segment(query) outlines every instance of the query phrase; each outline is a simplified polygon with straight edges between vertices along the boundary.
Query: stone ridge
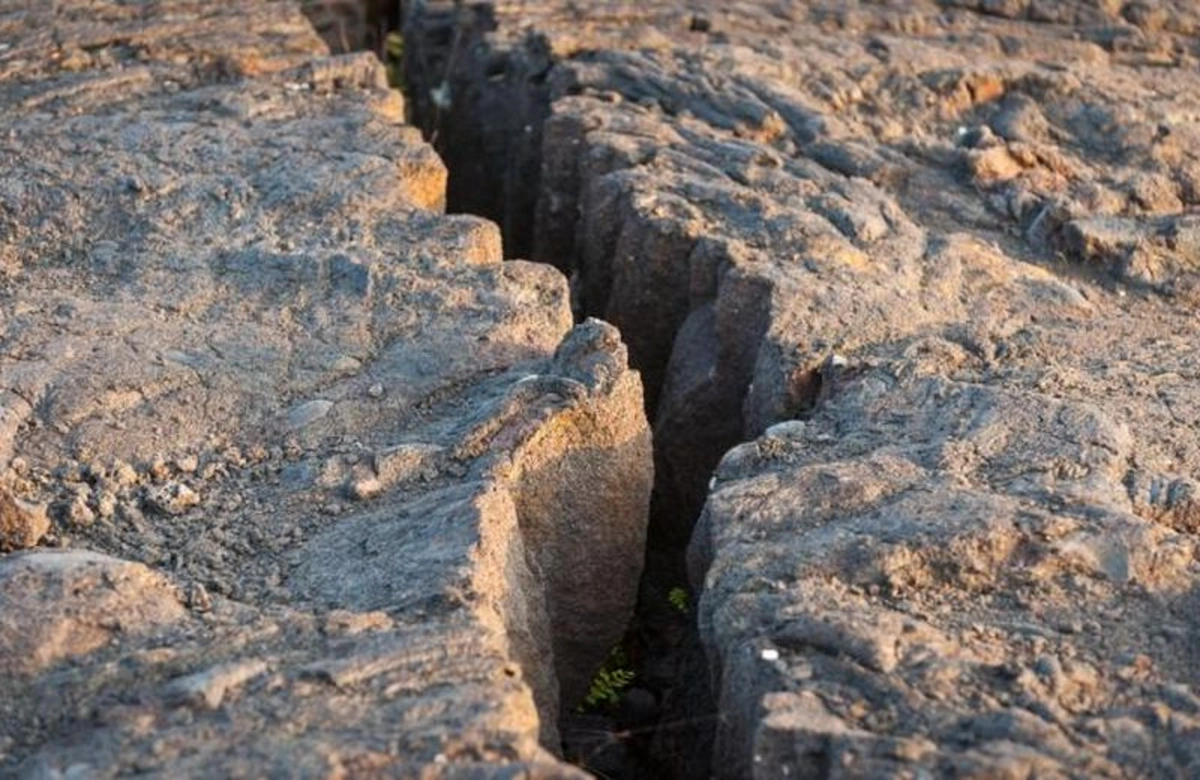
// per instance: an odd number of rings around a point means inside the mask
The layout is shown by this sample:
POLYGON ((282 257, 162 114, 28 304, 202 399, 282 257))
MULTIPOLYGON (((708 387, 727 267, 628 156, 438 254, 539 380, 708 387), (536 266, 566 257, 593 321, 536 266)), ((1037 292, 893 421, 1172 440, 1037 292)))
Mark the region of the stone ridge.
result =
POLYGON ((1198 275, 1200 19, 1194 4, 955 0, 640 3, 496 2, 456 17, 447 3, 425 3, 409 22, 417 75, 417 116, 470 155, 500 149, 478 174, 508 194, 495 218, 525 225, 533 257, 571 271, 578 309, 619 326, 643 375, 656 444, 656 535, 666 547, 689 542, 702 639, 720 700, 714 772, 729 776, 1183 776, 1197 772, 1196 484, 1200 476, 1195 307, 1198 275), (428 94, 452 100, 429 111, 428 94))
POLYGON ((558 707, 573 707, 630 617, 642 562, 653 465, 640 381, 614 328, 594 319, 573 328, 566 279, 543 265, 502 261, 500 231, 480 218, 444 216, 446 168, 404 119, 404 106, 373 54, 331 57, 294 2, 68 2, 0 4, 0 157, 6 174, 0 192, 0 599, 0 774, 23 777, 112 776, 140 772, 163 776, 581 776, 556 758, 558 707))

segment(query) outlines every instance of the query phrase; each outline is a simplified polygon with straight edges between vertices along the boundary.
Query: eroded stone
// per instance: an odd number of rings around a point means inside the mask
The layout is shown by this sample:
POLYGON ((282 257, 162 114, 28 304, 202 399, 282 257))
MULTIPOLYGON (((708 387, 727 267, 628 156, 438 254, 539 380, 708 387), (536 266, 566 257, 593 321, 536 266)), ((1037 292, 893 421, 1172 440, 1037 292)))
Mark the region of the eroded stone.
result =
MULTIPOLYGON (((0 450, 24 496, 67 510, 70 550, 0 558, 0 670, 1 774, 432 775, 526 773, 570 777, 579 773, 557 759, 556 713, 579 689, 629 621, 641 566, 652 469, 640 384, 615 330, 594 322, 573 329, 567 280, 553 268, 502 260, 498 229, 476 217, 444 215, 446 168, 403 120, 404 103, 373 54, 330 56, 295 3, 272 0, 223 6, 175 0, 165 3, 59 3, 51 9, 17 8, 0 22, 0 92, 6 185, 0 188, 0 312, 5 346, 0 362, 0 450), (579 612, 555 595, 568 571, 580 592, 598 594, 579 612), (361 476, 373 486, 345 504, 347 480, 361 476)), ((22 547, 46 531, 27 513, 3 528, 22 547)))

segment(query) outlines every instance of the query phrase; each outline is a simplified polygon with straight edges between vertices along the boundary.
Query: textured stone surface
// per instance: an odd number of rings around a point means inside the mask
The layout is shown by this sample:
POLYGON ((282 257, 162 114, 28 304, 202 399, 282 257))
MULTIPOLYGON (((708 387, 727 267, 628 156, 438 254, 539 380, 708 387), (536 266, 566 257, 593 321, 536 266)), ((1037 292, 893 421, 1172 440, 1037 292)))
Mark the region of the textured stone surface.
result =
POLYGON ((757 762, 766 775, 817 763, 857 777, 926 771, 951 775, 1052 774, 1068 776, 1187 775, 1195 770, 1197 537, 1171 516, 1188 505, 1169 498, 1173 475, 1142 471, 1155 458, 1149 430, 1113 405, 996 381, 977 358, 945 342, 923 341, 907 346, 903 356, 863 358, 826 375, 826 399, 808 420, 784 423, 726 455, 692 544, 696 580, 704 584, 700 627, 720 676, 730 727, 721 731, 714 763, 741 777, 757 762), (1151 512, 1133 486, 1142 482, 1161 504, 1151 512))
POLYGON ((403 125, 404 107, 373 55, 329 56, 294 2, 260 2, 0 3, 0 165, 0 487, 3 545, 63 547, 0 558, 0 775, 105 777, 140 771, 172 776, 575 776, 554 758, 559 700, 572 707, 632 612, 642 560, 652 467, 640 382, 614 329, 595 320, 573 327, 566 280, 552 268, 502 262, 499 230, 481 219, 443 216, 446 170, 415 129, 403 125), (34 527, 12 498, 49 505, 53 528, 34 527))
POLYGON ((35 546, 50 529, 50 522, 45 506, 29 503, 18 498, 6 489, 0 488, 0 552, 7 552, 35 546))
MULTIPOLYGON (((447 156, 473 191, 496 204, 464 200, 472 209, 512 223, 528 222, 533 257, 576 271, 580 307, 620 326, 646 379, 672 502, 698 509, 705 474, 729 445, 809 406, 816 369, 829 352, 967 318, 975 282, 943 257, 961 233, 995 246, 1002 275, 1056 272, 1055 257, 1099 265, 1130 285, 1188 294, 1197 256, 1190 241, 1198 159, 1189 119, 1196 105, 1194 9, 1117 9, 1110 4, 1030 3, 955 6, 914 0, 882 6, 858 2, 637 4, 493 3, 457 19, 460 44, 448 51, 415 43, 409 48, 434 85, 449 71, 450 108, 432 111, 417 94, 417 115, 442 120, 447 156), (457 154, 500 172, 453 163, 457 154), (1042 268, 1008 267, 1010 258, 1042 268)), ((456 16, 432 2, 420 14, 429 40, 452 40, 456 16)))
POLYGON ((656 439, 658 536, 678 546, 708 496, 690 553, 695 584, 702 588, 701 632, 720 700, 714 770, 732 776, 1124 776, 1195 773, 1197 437, 1196 254, 1200 21, 1193 3, 811 0, 793 3, 492 3, 456 17, 447 3, 426 3, 409 29, 431 31, 425 51, 410 50, 428 84, 415 106, 466 181, 489 181, 461 202, 529 230, 514 250, 572 271, 578 308, 619 325, 645 378, 656 439), (711 494, 707 481, 720 457, 743 439, 757 440, 726 455, 711 494))
POLYGON ((178 595, 165 579, 144 566, 87 551, 34 552, 0 558, 0 595, 4 627, 0 630, 1 670, 6 677, 36 674, 61 661, 85 655, 112 642, 117 635, 136 635, 156 626, 170 624, 182 618, 185 612, 178 595))

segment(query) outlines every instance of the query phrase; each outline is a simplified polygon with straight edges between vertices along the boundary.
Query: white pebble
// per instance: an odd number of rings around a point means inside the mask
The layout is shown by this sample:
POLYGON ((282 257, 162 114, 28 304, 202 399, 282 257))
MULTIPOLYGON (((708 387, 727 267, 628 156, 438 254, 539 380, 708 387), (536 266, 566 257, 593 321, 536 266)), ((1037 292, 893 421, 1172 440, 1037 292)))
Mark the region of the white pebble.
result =
POLYGON ((322 399, 317 399, 303 403, 292 409, 288 416, 287 424, 290 430, 299 430, 325 417, 333 406, 332 402, 322 399))

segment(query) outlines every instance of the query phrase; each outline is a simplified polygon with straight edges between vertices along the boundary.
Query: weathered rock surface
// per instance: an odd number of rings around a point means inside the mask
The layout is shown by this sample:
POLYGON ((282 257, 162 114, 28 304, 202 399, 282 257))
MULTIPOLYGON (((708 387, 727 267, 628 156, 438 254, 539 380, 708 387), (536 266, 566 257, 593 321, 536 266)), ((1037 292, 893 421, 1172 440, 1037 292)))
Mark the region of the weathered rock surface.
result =
POLYGON ((0 161, 0 494, 0 543, 7 549, 43 543, 62 548, 0 556, 0 775, 109 777, 138 771, 167 776, 576 776, 554 757, 559 701, 572 706, 630 617, 641 568, 652 467, 640 382, 613 327, 593 320, 573 328, 566 279, 544 265, 502 262, 499 230, 479 218, 444 216, 445 168, 404 119, 404 107, 373 55, 330 56, 294 2, 225 3, 0 3, 0 161), (55 524, 38 525, 36 504, 48 505, 55 524))
POLYGON ((45 506, 29 503, 15 496, 8 490, 0 487, 0 552, 6 552, 35 546, 50 530, 50 521, 45 506))
POLYGON ((157 625, 169 624, 183 617, 185 611, 176 592, 165 579, 144 566, 87 551, 35 552, 0 559, 0 600, 3 629, 0 633, 0 671, 8 678, 38 673, 61 661, 89 653, 111 642, 116 634, 135 635, 157 625))
POLYGON ((1171 515, 1188 507, 1169 498, 1172 475, 1143 471, 1156 456, 1146 428, 1095 392, 1099 403, 998 380, 980 359, 946 342, 931 340, 906 345, 903 356, 864 358, 827 374, 822 403, 808 420, 783 423, 726 455, 693 542, 693 570, 704 586, 700 625, 723 685, 721 698, 730 727, 721 731, 714 762, 730 776, 779 772, 885 776, 923 771, 952 776, 1185 776, 1197 770, 1196 717, 1198 538, 1171 515), (1161 506, 1152 512, 1134 486, 1141 481, 1161 506))
POLYGON ((572 270, 578 308, 618 324, 645 379, 656 439, 658 536, 679 545, 708 496, 691 548, 692 573, 702 590, 700 629, 720 698, 715 772, 731 776, 1187 776, 1196 772, 1197 522, 1197 251, 1200 16, 1190 3, 813 0, 793 3, 489 3, 455 15, 450 3, 425 3, 410 23, 418 115, 448 149, 451 202, 525 228, 509 249, 572 270), (734 443, 764 436, 728 454, 708 494, 711 469, 734 443), (489 182, 455 203, 456 180, 489 182))

